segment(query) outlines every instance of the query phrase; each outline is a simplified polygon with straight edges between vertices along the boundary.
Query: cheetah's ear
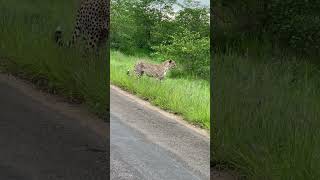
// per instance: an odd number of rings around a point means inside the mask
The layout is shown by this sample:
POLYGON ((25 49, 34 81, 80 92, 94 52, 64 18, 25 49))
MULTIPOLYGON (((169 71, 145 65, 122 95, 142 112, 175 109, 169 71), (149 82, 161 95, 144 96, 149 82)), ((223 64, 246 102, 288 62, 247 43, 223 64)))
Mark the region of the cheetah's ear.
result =
POLYGON ((172 60, 169 60, 169 63, 172 63, 172 60))

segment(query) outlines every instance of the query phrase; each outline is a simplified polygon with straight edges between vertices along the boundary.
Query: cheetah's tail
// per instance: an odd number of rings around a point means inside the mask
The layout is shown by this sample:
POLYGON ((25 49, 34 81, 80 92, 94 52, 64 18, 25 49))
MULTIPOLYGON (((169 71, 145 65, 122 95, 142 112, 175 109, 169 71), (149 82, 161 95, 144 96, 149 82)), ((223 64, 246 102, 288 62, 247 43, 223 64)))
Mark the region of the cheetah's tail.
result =
POLYGON ((54 39, 56 43, 60 46, 62 46, 63 45, 62 40, 62 30, 60 26, 58 26, 55 31, 54 35, 54 39))

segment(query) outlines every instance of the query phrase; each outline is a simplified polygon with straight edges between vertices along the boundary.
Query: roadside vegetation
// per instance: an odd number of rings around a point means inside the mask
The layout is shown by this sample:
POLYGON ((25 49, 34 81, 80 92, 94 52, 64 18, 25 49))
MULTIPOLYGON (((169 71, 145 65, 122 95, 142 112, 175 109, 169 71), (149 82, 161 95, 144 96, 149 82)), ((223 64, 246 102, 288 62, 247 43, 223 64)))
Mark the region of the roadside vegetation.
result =
POLYGON ((272 1, 271 6, 269 1, 253 1, 247 0, 236 3, 224 1, 216 2, 213 12, 215 19, 213 19, 214 65, 213 75, 211 81, 214 85, 212 112, 213 112, 212 123, 211 160, 213 168, 226 168, 236 170, 242 179, 270 179, 274 180, 295 179, 320 179, 320 145, 319 141, 320 135, 320 81, 319 54, 320 50, 319 33, 320 28, 319 15, 320 4, 315 1, 272 1))
POLYGON ((116 85, 139 96, 164 109, 180 115, 186 120, 193 124, 208 130, 210 129, 210 87, 209 83, 210 75, 209 22, 209 7, 204 7, 195 1, 186 1, 179 5, 178 1, 172 0, 159 1, 157 0, 111 0, 111 30, 110 34, 111 42, 111 83, 116 85), (177 64, 177 68, 171 71, 161 83, 155 79, 144 76, 140 79, 126 75, 128 69, 132 70, 135 64, 140 57, 153 63, 160 63, 167 59, 173 59, 177 64))
MULTIPOLYGON (((136 77, 127 75, 127 70, 132 68, 135 63, 140 57, 129 56, 117 51, 113 51, 111 54, 111 83, 117 86, 136 94, 146 100, 164 109, 183 116, 188 122, 206 129, 209 129, 210 125, 210 113, 209 109, 210 101, 208 97, 210 92, 209 89, 209 83, 204 80, 196 80, 184 78, 169 78, 160 82, 156 79, 145 77, 146 78, 137 79, 136 77)), ((156 63, 151 61, 149 62, 156 63)))
POLYGON ((43 89, 51 93, 63 95, 70 101, 78 103, 86 103, 91 111, 103 117, 106 113, 107 101, 109 87, 107 85, 107 55, 103 52, 95 57, 83 58, 79 50, 60 48, 55 45, 53 37, 53 33, 58 25, 63 26, 65 39, 71 38, 71 33, 74 23, 75 14, 77 7, 77 3, 72 1, 68 2, 61 0, 54 1, 30 0, 23 1, 13 0, 8 1, 4 0, 0 0, 0 64, 2 70, 16 75, 22 78, 27 79, 33 82, 43 89))

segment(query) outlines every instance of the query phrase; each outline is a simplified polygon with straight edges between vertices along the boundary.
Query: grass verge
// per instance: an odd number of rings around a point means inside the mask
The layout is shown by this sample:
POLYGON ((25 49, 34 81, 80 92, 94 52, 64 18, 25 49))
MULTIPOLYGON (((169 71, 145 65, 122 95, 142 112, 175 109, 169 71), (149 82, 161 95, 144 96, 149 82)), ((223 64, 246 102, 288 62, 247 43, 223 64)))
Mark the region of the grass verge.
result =
POLYGON ((215 76, 211 77, 215 87, 212 108, 214 116, 213 136, 211 143, 211 158, 214 165, 223 165, 238 170, 245 179, 264 179, 281 180, 304 179, 320 179, 320 130, 320 82, 319 78, 320 72, 318 67, 301 59, 288 59, 283 60, 271 59, 250 59, 231 54, 217 55, 214 58, 215 76))
POLYGON ((158 80, 144 76, 140 79, 138 79, 133 76, 129 76, 126 74, 128 69, 132 70, 135 63, 139 58, 134 56, 127 56, 117 51, 111 51, 110 62, 111 62, 110 69, 110 75, 111 83, 136 94, 141 97, 149 101, 153 104, 162 108, 183 116, 188 122, 206 129, 210 129, 210 115, 209 82, 201 80, 183 79, 176 79, 168 77, 160 83, 158 80))
POLYGON ((102 52, 99 56, 88 58, 83 58, 80 52, 70 49, 59 48, 54 44, 53 37, 53 33, 58 24, 65 28, 66 37, 70 37, 70 33, 72 28, 75 15, 76 6, 72 1, 66 2, 62 0, 54 1, 30 0, 24 1, 12 0, 8 1, 4 0, 0 0, 0 63, 2 71, 6 71, 32 81, 42 88, 52 93, 62 95, 74 102, 82 103, 86 103, 91 111, 101 116, 105 115, 107 111, 109 87, 107 85, 108 80, 107 73, 107 55, 102 52))

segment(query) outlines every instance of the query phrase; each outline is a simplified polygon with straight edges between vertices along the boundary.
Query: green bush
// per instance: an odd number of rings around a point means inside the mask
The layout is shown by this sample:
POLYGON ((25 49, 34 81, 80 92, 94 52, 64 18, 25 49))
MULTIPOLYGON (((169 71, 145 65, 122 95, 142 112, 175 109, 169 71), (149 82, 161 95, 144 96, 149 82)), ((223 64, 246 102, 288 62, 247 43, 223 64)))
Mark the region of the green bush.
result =
POLYGON ((298 53, 311 54, 315 54, 319 52, 320 48, 320 12, 319 14, 320 6, 320 2, 314 0, 308 1, 302 0, 294 1, 290 0, 282 1, 275 1, 269 6, 270 11, 269 11, 271 19, 270 25, 270 31, 277 36, 275 38, 280 40, 283 44, 294 50, 298 53))
POLYGON ((136 55, 140 52, 144 52, 148 55, 155 55, 158 59, 169 58, 175 59, 182 67, 172 73, 172 75, 181 76, 196 76, 200 78, 209 79, 209 37, 210 33, 209 22, 209 13, 208 8, 201 7, 191 2, 187 3, 182 9, 177 12, 173 12, 173 6, 178 1, 174 0, 157 1, 159 0, 143 0, 139 1, 121 0, 111 0, 111 48, 132 55, 136 55))
POLYGON ((315 56, 319 55, 320 49, 320 1, 314 0, 281 0, 283 1, 275 0, 268 1, 266 0, 246 0, 242 1, 226 0, 227 1, 217 0, 213 9, 213 15, 215 48, 221 50, 225 50, 229 48, 226 46, 237 46, 238 41, 251 41, 251 39, 264 39, 268 36, 268 41, 275 45, 276 45, 285 50, 288 50, 298 55, 315 56))
POLYGON ((209 78, 210 68, 210 46, 209 42, 210 42, 208 37, 201 37, 199 33, 187 31, 186 29, 173 35, 172 36, 172 43, 167 45, 165 44, 158 46, 154 47, 156 52, 152 55, 159 58, 169 58, 174 60, 178 62, 183 68, 183 72, 197 76, 201 78, 209 78))

